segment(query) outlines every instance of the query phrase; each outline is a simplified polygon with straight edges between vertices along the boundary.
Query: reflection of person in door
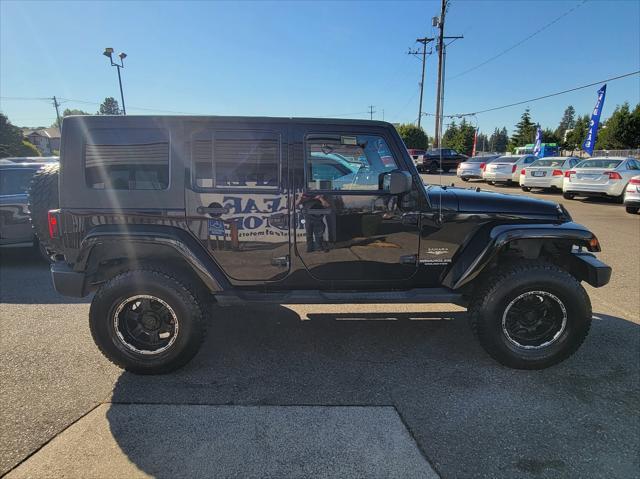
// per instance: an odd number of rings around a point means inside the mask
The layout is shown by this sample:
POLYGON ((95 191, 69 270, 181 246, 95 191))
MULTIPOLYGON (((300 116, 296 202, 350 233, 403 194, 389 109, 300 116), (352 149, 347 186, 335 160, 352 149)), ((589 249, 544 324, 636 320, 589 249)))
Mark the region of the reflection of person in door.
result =
POLYGON ((303 205, 304 213, 304 223, 306 235, 307 252, 320 251, 328 251, 328 246, 324 240, 325 226, 324 217, 327 211, 321 211, 330 208, 330 203, 320 194, 316 195, 302 194, 299 200, 299 204, 303 205), (314 210, 319 210, 315 214, 314 210))

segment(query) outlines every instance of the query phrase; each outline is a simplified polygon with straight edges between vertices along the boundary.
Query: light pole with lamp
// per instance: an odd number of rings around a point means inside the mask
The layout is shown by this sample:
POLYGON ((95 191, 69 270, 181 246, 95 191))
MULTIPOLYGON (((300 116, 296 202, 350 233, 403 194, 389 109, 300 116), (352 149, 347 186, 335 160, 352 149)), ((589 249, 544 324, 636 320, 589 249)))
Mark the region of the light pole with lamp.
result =
POLYGON ((123 92, 121 77, 120 69, 124 68, 123 61, 127 56, 124 52, 119 53, 118 56, 120 60, 120 64, 114 62, 112 57, 114 50, 113 48, 105 48, 103 55, 107 56, 110 60, 111 66, 115 66, 117 68, 119 84, 120 91, 121 95, 122 109, 123 114, 126 115, 126 110, 123 92))

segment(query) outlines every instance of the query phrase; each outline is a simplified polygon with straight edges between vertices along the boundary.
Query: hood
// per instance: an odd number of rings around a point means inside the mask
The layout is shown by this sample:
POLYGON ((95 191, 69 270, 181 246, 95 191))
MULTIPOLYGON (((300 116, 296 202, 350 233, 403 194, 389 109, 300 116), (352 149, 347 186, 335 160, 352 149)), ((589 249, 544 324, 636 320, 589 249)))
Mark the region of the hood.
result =
POLYGON ((461 213, 467 213, 514 216, 526 218, 541 217, 558 220, 571 220, 565 209, 557 203, 549 201, 535 199, 522 195, 507 194, 469 188, 447 187, 432 187, 427 190, 432 207, 438 207, 442 198, 442 208, 449 210, 456 210, 461 213))

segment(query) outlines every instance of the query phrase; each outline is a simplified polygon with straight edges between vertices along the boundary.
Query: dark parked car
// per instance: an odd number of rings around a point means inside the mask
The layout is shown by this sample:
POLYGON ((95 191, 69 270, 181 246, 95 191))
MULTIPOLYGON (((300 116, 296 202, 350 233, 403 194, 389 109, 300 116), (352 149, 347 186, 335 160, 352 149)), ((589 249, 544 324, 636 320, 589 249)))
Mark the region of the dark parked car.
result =
POLYGON ((445 148, 437 148, 426 151, 422 158, 422 164, 420 169, 419 167, 420 172, 436 173, 441 169, 444 173, 457 169, 458 164, 469 159, 466 155, 460 153, 453 149, 445 148))
POLYGON ((163 373, 182 366, 196 354, 203 340, 208 315, 224 313, 224 309, 210 307, 213 301, 222 306, 250 302, 295 303, 452 303, 467 306, 473 329, 488 354, 507 366, 528 369, 546 368, 569 357, 585 339, 591 323, 591 304, 581 281, 597 287, 607 284, 612 270, 591 254, 601 250, 597 238, 557 203, 472 189, 425 186, 393 125, 375 121, 230 117, 88 116, 65 118, 62 142, 59 207, 49 213, 49 231, 56 260, 51 268, 55 288, 63 295, 82 297, 95 292, 89 314, 91 332, 100 350, 116 365, 137 373, 163 373), (341 158, 356 158, 358 164, 347 166, 341 158))
POLYGON ((29 214, 27 190, 35 174, 44 164, 31 162, 14 162, 9 159, 0 161, 0 248, 29 247, 38 246, 39 244, 32 227, 29 214))

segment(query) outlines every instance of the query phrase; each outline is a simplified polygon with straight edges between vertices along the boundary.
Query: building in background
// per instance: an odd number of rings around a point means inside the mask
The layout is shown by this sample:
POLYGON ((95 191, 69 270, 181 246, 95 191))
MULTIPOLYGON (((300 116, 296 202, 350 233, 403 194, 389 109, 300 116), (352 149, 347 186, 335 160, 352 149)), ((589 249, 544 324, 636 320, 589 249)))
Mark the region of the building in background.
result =
POLYGON ((23 129, 23 136, 37 148, 43 156, 51 156, 60 151, 60 130, 57 128, 44 128, 42 129, 23 129))

